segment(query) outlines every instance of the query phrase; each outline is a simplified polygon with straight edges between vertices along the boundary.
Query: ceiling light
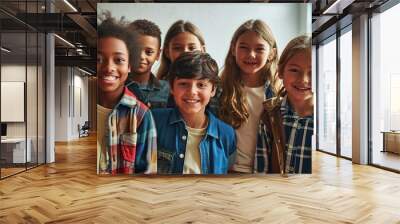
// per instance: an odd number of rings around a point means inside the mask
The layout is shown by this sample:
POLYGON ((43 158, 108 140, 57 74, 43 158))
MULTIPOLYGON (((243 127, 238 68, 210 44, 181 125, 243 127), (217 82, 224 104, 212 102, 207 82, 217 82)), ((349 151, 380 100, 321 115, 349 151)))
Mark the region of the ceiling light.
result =
POLYGON ((79 48, 77 48, 76 51, 78 55, 83 55, 83 49, 79 48))
POLYGON ((84 73, 90 76, 92 75, 92 74, 85 70, 78 67, 78 71, 79 70, 84 73))
POLYGON ((56 34, 53 35, 58 38, 58 39, 62 41, 66 44, 73 48, 75 48, 75 45, 74 45, 65 39, 60 36, 56 34))
POLYGON ((64 0, 65 4, 67 4, 74 12, 78 12, 78 10, 69 2, 67 1, 69 0, 64 0))
POLYGON ((341 0, 337 0, 332 4, 331 4, 328 8, 324 10, 322 14, 326 14, 331 13, 332 10, 336 8, 334 7, 337 7, 337 5, 340 1, 341 0))
POLYGON ((328 8, 324 10, 322 14, 326 15, 327 14, 342 14, 344 9, 346 8, 356 0, 337 0, 333 2, 328 8))
POLYGON ((10 53, 12 51, 4 47, 1 47, 1 51, 3 51, 7 53, 10 53))

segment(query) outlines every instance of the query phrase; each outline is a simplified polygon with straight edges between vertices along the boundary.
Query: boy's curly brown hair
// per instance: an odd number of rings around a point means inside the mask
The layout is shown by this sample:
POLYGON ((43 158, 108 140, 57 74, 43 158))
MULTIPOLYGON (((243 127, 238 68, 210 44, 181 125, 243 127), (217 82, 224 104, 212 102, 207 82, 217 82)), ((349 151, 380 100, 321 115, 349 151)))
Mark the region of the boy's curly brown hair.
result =
POLYGON ((160 29, 155 23, 145 19, 138 19, 140 20, 136 20, 129 24, 128 28, 132 31, 136 32, 138 34, 149 36, 153 37, 158 39, 159 45, 160 48, 161 44, 161 31, 160 29))

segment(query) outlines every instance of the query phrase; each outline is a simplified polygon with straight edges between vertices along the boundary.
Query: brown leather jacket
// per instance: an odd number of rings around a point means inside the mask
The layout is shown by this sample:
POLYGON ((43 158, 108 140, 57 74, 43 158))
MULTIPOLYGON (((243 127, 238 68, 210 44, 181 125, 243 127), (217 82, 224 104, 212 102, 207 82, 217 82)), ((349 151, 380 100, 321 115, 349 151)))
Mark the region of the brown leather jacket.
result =
POLYGON ((270 98, 263 102, 264 111, 261 118, 264 123, 265 123, 268 130, 272 136, 272 148, 271 155, 268 156, 271 158, 271 173, 279 173, 285 177, 285 161, 286 163, 285 154, 285 138, 282 120, 282 116, 280 110, 284 93, 280 92, 278 96, 270 98))

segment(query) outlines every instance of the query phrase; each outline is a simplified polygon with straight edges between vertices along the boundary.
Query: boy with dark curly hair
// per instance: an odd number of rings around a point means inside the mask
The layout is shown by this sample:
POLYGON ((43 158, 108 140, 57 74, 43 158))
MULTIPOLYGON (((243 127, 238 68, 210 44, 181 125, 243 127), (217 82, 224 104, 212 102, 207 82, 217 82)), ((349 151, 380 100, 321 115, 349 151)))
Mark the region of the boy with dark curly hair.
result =
POLYGON ((218 66, 216 62, 209 54, 198 51, 182 53, 171 65, 168 76, 171 88, 171 93, 175 102, 175 108, 166 108, 153 110, 153 115, 156 123, 157 131, 160 135, 157 142, 158 147, 157 151, 158 157, 158 174, 226 174, 229 168, 233 163, 236 150, 236 137, 233 128, 216 117, 206 108, 212 98, 215 94, 219 80, 218 73, 218 66))
POLYGON ((130 46, 131 35, 126 30, 125 25, 122 21, 116 22, 114 18, 110 17, 102 21, 98 28, 97 57, 97 75, 98 93, 97 116, 97 128, 98 174, 125 174, 144 173, 149 174, 154 173, 157 169, 156 134, 155 126, 152 115, 148 107, 138 100, 134 94, 124 86, 131 68, 130 59, 133 52, 130 46))

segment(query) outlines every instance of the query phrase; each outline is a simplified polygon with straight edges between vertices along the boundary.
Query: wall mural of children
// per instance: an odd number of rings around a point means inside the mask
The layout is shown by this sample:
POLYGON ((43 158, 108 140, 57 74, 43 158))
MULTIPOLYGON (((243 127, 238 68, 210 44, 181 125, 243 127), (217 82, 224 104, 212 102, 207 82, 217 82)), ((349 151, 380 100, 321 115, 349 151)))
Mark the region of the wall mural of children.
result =
MULTIPOLYGON (((129 91, 146 116, 151 117, 145 124, 153 130, 147 137, 144 149, 124 150, 125 143, 116 151, 105 141, 99 150, 99 171, 111 173, 201 174, 254 173, 311 173, 312 111, 313 106, 310 99, 311 82, 304 71, 308 71, 308 53, 300 53, 296 50, 285 50, 280 62, 278 44, 282 45, 300 34, 311 32, 309 10, 310 6, 303 4, 213 4, 212 7, 204 4, 139 4, 98 4, 99 12, 110 9, 113 14, 131 19, 132 23, 122 25, 130 39, 129 43, 125 42, 129 52, 129 66, 124 71, 130 73, 123 92, 129 91), (118 162, 110 163, 110 157, 118 155, 118 162), (276 17, 287 19, 284 27, 276 17), (151 108, 153 116, 149 115, 145 105, 151 108), (293 73, 304 73, 295 77, 293 73), (291 68, 297 63, 297 70, 291 68), (222 66, 218 69, 217 60, 222 66), (126 171, 113 171, 113 168, 126 171), (161 31, 166 31, 164 37, 161 31), (125 157, 131 160, 129 164, 125 157)), ((120 102, 121 98, 115 97, 112 105, 103 104, 108 94, 104 94, 99 112, 103 120, 109 119, 110 109, 123 107, 120 102)), ((114 141, 114 146, 124 141, 124 130, 118 141, 114 141)), ((109 136, 106 131, 99 129, 99 134, 109 136)), ((289 43, 287 49, 291 48, 289 43)))

